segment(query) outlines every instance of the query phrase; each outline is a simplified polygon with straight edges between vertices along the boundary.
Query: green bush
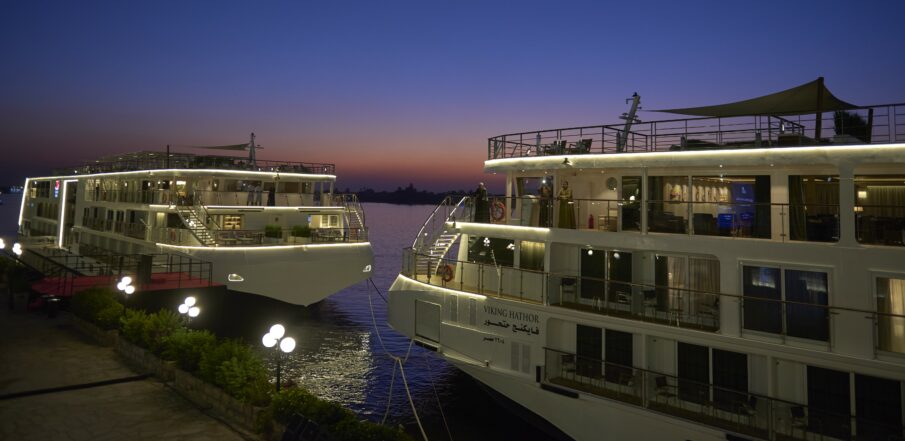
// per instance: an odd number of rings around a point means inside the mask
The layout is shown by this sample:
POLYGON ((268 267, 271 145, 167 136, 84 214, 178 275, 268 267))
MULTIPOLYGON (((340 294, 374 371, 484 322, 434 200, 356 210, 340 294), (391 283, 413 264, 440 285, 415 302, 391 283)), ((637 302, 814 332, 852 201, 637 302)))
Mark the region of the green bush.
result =
MULTIPOLYGON (((121 313, 122 307, 116 300, 116 295, 110 288, 94 287, 75 294, 71 301, 70 307, 72 312, 77 316, 87 321, 99 324, 99 315, 104 309, 112 308, 108 314, 112 314, 114 305, 118 305, 121 313)), ((105 320, 110 317, 108 315, 105 320)))
POLYGON ((266 404, 268 400, 269 383, 268 376, 262 361, 251 347, 239 341, 231 340, 225 340, 210 347, 202 354, 199 366, 199 371, 201 378, 224 389, 227 393, 236 398, 257 405, 266 404))
POLYGON ((377 424, 358 421, 354 413, 337 404, 320 399, 303 389, 297 388, 291 388, 282 391, 273 397, 269 411, 275 420, 283 424, 288 424, 294 414, 299 414, 315 422, 324 430, 328 432, 338 441, 356 441, 360 440, 371 441, 411 441, 408 435, 395 429, 377 424))
POLYGON ((122 336, 128 341, 140 346, 146 346, 145 340, 146 330, 150 319, 148 314, 142 310, 127 309, 121 319, 121 328, 122 336))
POLYGON ((311 228, 307 225, 295 225, 292 229, 291 234, 295 237, 311 237, 311 228))
POLYGON ((184 329, 183 323, 181 317, 176 312, 166 309, 162 309, 157 312, 149 315, 149 320, 145 331, 146 333, 144 339, 146 348, 149 349, 156 354, 160 354, 164 349, 165 345, 165 340, 171 335, 179 330, 184 329))
POLYGON ((345 420, 340 422, 329 430, 333 440, 338 441, 411 441, 412 439, 408 434, 398 429, 366 421, 358 421, 353 418, 345 420))
POLYGON ((278 225, 273 224, 269 224, 265 226, 265 231, 264 233, 265 237, 274 238, 282 238, 282 228, 278 225))
POLYGON ((164 344, 163 357, 169 360, 176 361, 179 367, 186 371, 194 373, 198 371, 200 361, 203 353, 216 343, 216 336, 207 330, 202 330, 198 331, 186 329, 180 329, 170 335, 165 339, 164 344))
POLYGON ((96 315, 95 322, 100 328, 108 330, 118 329, 120 325, 122 316, 124 315, 125 308, 122 304, 115 302, 100 310, 96 315))

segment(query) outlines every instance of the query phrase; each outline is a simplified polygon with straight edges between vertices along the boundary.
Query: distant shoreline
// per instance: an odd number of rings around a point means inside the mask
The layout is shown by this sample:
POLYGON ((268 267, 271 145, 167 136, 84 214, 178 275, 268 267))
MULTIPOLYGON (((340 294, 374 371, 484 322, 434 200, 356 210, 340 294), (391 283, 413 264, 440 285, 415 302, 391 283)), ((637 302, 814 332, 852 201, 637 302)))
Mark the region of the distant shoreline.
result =
POLYGON ((449 195, 462 195, 470 193, 463 190, 434 193, 422 190, 420 191, 414 188, 413 184, 409 184, 406 188, 399 187, 394 191, 376 191, 372 189, 362 189, 356 192, 360 202, 373 203, 385 203, 399 205, 438 205, 443 199, 449 195))

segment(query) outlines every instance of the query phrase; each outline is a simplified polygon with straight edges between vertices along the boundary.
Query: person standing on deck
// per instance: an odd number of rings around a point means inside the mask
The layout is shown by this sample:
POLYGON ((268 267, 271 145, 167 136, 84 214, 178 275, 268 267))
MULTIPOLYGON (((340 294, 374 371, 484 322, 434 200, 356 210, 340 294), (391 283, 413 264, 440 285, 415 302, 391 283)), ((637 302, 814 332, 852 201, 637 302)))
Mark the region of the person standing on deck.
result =
POLYGON ((490 223, 490 215, 487 191, 484 183, 480 182, 478 187, 475 192, 474 211, 474 222, 486 223, 490 223))

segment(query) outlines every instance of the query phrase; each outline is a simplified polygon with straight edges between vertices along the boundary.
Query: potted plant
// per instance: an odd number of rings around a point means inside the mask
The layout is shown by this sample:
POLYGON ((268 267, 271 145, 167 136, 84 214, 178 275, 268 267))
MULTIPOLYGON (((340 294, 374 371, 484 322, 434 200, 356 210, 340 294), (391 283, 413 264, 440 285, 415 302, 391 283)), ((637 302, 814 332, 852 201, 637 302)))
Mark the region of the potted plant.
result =
POLYGON ((273 224, 269 224, 265 226, 264 236, 268 243, 277 243, 281 241, 282 237, 282 228, 278 225, 273 224))
POLYGON ((308 243, 310 240, 311 232, 311 228, 307 225, 296 225, 292 227, 291 234, 291 238, 294 243, 308 243))

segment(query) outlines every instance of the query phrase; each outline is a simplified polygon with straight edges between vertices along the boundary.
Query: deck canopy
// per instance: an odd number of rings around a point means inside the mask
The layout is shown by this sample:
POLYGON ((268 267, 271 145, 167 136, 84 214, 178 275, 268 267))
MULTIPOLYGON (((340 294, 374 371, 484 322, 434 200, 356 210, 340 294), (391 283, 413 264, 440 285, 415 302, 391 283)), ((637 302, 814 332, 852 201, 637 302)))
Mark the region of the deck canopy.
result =
POLYGON ((790 89, 756 98, 719 105, 686 108, 654 110, 660 112, 707 117, 730 117, 756 115, 793 115, 854 109, 859 107, 836 98, 825 86, 822 77, 810 82, 790 89))

